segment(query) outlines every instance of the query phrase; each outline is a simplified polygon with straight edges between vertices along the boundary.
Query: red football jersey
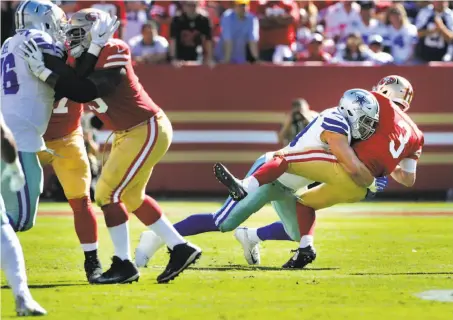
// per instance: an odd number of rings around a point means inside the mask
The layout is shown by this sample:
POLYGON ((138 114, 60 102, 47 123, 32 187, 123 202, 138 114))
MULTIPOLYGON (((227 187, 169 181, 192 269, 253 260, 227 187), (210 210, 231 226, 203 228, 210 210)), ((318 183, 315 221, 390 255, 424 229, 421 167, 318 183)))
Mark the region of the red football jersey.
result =
POLYGON ((102 49, 94 70, 124 67, 126 70, 126 75, 121 82, 112 93, 107 96, 100 98, 86 104, 102 121, 107 128, 115 131, 128 129, 141 123, 154 116, 160 109, 149 96, 140 83, 138 78, 135 73, 131 63, 131 56, 129 47, 125 42, 119 39, 111 39, 103 49, 102 49))
POLYGON ((421 154, 424 141, 423 134, 409 116, 402 111, 399 107, 392 103, 389 99, 377 92, 372 92, 378 101, 380 109, 379 112, 379 123, 374 134, 367 140, 355 143, 353 147, 358 157, 367 167, 375 177, 383 176, 390 174, 403 159, 410 158, 418 161, 421 154))
POLYGON ((62 98, 54 103, 53 111, 49 122, 48 127, 43 137, 45 141, 49 141, 61 138, 71 133, 77 129, 81 124, 81 119, 83 111, 83 104, 72 101, 66 98, 62 98))

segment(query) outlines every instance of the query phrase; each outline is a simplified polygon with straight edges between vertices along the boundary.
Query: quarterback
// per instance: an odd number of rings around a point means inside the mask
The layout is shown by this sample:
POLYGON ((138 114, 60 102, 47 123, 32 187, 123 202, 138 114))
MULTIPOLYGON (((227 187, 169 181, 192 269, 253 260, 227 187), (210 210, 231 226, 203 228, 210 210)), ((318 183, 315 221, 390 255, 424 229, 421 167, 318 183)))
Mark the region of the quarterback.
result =
MULTIPOLYGON (((212 231, 232 231, 267 203, 272 201, 284 228, 279 229, 279 237, 285 240, 300 240, 296 209, 297 198, 311 182, 309 179, 289 173, 284 173, 281 177, 272 183, 264 186, 251 193, 243 201, 235 201, 232 197, 228 198, 221 209, 213 214, 201 214, 193 215, 176 224, 175 228, 183 235, 192 235, 212 231)), ((362 130, 359 137, 368 138, 373 132, 373 127, 378 121, 378 103, 369 92, 359 89, 355 89, 346 92, 338 108, 327 109, 308 125, 296 139, 308 148, 318 151, 309 154, 322 160, 330 161, 334 156, 328 153, 328 149, 333 149, 339 155, 350 149, 349 144, 352 138, 351 133, 359 118, 364 117, 370 120, 367 124, 360 123, 359 130, 362 130), (345 138, 345 144, 340 148, 334 148, 338 141, 328 140, 324 137, 338 135, 340 140, 345 138), (357 98, 364 99, 364 103, 360 104, 353 103, 357 98), (355 116, 350 116, 348 112, 342 111, 341 107, 355 116)), ((148 260, 163 243, 153 232, 144 232, 141 237, 139 246, 136 251, 136 262, 138 266, 145 266, 148 260)), ((362 168, 363 172, 361 176, 371 181, 364 184, 375 192, 378 188, 370 175, 351 150, 351 156, 345 158, 344 165, 354 168, 362 168)), ((262 166, 273 158, 273 153, 268 153, 258 159, 252 167, 247 176, 259 171, 262 166)), ((250 256, 252 264, 259 263, 259 256, 255 254, 250 256)), ((338 179, 346 180, 345 175, 338 175, 338 179)), ((368 188, 364 188, 362 198, 366 193, 368 188)), ((358 137, 358 132, 353 134, 358 137)), ((356 184, 350 187, 355 188, 356 184)), ((349 200, 354 201, 355 197, 349 200)))
MULTIPOLYGON (((59 72, 49 69, 42 56, 41 52, 32 40, 25 43, 24 58, 36 76, 55 90, 56 94, 77 102, 85 103, 107 127, 115 132, 112 150, 96 186, 95 197, 97 204, 101 207, 115 250, 110 269, 92 282, 99 284, 126 283, 138 280, 140 273, 131 261, 128 218, 128 212, 133 212, 140 221, 164 239, 170 250, 170 260, 165 270, 157 279, 160 284, 172 280, 200 257, 201 251, 198 247, 186 242, 167 220, 162 210, 155 200, 145 194, 145 189, 154 167, 166 153, 172 140, 172 126, 164 112, 159 108, 144 90, 133 70, 129 47, 120 39, 110 39, 106 45, 97 51, 99 55, 93 71, 83 78, 74 73, 70 67, 64 64, 60 67, 67 69, 59 72)), ((95 23, 106 13, 95 9, 84 9, 75 13, 71 18, 67 31, 70 53, 74 58, 84 60, 83 56, 90 47, 93 40, 89 34, 95 23)))

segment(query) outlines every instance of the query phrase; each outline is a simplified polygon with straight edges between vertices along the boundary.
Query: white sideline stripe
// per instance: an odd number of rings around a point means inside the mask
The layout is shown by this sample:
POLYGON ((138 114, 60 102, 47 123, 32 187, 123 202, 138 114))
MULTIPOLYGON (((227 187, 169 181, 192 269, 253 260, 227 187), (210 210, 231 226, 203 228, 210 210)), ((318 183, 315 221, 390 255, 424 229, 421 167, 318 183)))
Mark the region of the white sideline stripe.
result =
POLYGON ((111 62, 104 64, 103 68, 104 67, 119 66, 126 66, 128 62, 126 61, 119 61, 117 62, 111 62))
MULTIPOLYGON (((202 143, 221 143, 228 144, 232 143, 243 144, 278 144, 278 139, 277 132, 270 130, 174 130, 173 143, 179 144, 202 143)), ((424 132, 425 141, 425 145, 434 146, 453 146, 453 132, 424 132)), ((96 136, 99 143, 105 143, 111 131, 97 131, 96 136)))
POLYGON ((114 54, 116 55, 112 55, 107 58, 107 60, 109 60, 117 58, 129 59, 129 56, 125 54, 114 54))
POLYGON ((332 155, 323 153, 308 153, 310 154, 297 155, 293 155, 285 156, 285 158, 287 161, 298 160, 314 158, 320 158, 327 159, 336 160, 336 157, 332 155))
POLYGON ((132 168, 126 178, 120 186, 115 191, 113 194, 113 201, 115 202, 119 202, 119 197, 122 191, 127 185, 133 177, 144 161, 146 157, 146 156, 150 150, 156 137, 155 136, 155 121, 154 117, 149 120, 151 126, 150 131, 151 129, 151 134, 149 139, 143 151, 140 155, 136 162, 134 163, 132 168))

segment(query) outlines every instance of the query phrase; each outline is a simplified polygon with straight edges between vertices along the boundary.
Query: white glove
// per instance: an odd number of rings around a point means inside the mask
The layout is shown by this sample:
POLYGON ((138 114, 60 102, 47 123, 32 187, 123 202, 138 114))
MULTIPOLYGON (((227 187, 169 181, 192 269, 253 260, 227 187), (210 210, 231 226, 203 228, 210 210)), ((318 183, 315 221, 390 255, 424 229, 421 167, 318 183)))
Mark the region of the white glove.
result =
POLYGON ((10 164, 6 164, 5 168, 2 174, 1 180, 3 181, 8 179, 9 177, 10 181, 9 186, 11 191, 13 192, 17 192, 23 188, 25 184, 25 177, 20 163, 18 158, 16 158, 16 161, 10 164))
POLYGON ((33 74, 41 80, 45 82, 46 80, 52 72, 52 71, 45 67, 43 54, 34 40, 30 39, 29 41, 24 41, 22 45, 19 48, 17 54, 22 58, 28 63, 29 67, 33 74))
POLYGON ((98 57, 100 51, 106 44, 116 31, 120 25, 120 21, 117 20, 117 16, 110 17, 108 14, 104 14, 98 19, 94 23, 90 31, 91 37, 91 43, 88 52, 98 57))

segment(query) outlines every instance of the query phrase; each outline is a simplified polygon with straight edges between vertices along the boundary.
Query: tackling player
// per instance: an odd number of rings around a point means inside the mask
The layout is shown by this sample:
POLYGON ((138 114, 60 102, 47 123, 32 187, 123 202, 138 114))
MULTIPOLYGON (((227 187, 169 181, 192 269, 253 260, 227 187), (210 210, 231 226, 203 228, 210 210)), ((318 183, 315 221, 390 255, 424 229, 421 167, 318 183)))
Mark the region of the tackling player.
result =
MULTIPOLYGON (((129 242, 128 212, 132 212, 147 226, 164 239, 170 250, 170 260, 165 270, 157 279, 159 283, 165 283, 175 278, 201 255, 201 250, 183 239, 172 226, 155 200, 145 194, 145 189, 154 167, 164 155, 169 147, 172 139, 172 128, 170 122, 164 113, 151 99, 140 84, 132 66, 129 48, 122 40, 111 39, 101 51, 94 70, 86 77, 79 77, 70 69, 63 72, 54 72, 47 68, 40 51, 32 41, 25 44, 24 57, 35 74, 55 90, 57 94, 77 102, 86 103, 108 128, 115 132, 115 137, 110 155, 104 166, 96 187, 95 198, 102 210, 116 251, 110 269, 93 282, 98 284, 125 283, 138 280, 139 272, 131 260, 129 242)), ((89 35, 94 23, 106 13, 95 9, 84 9, 72 15, 67 35, 70 45, 70 54, 77 59, 89 48, 92 41, 89 35)))
MULTIPOLYGON (((317 159, 310 159, 309 152, 302 148, 298 150, 297 143, 293 142, 290 146, 274 154, 273 160, 265 164, 254 174, 241 181, 232 176, 221 164, 216 164, 215 168, 218 179, 228 187, 230 194, 239 200, 246 195, 263 185, 272 182, 285 172, 293 173, 324 184, 304 192, 299 198, 298 211, 299 227, 302 236, 300 246, 295 255, 283 266, 289 268, 301 268, 315 259, 316 255, 313 246, 313 237, 315 217, 315 210, 325 208, 344 201, 352 196, 359 196, 360 190, 349 190, 342 184, 331 180, 336 174, 334 165, 315 170, 317 159)), ((354 150, 358 157, 375 177, 384 176, 391 174, 396 181, 406 186, 412 186, 415 181, 416 165, 421 153, 424 142, 423 134, 412 120, 404 112, 401 108, 379 92, 371 92, 379 103, 380 121, 375 133, 368 139, 364 141, 359 141, 354 144, 354 150)), ((407 85, 398 78, 392 76, 383 79, 376 88, 384 93, 386 88, 380 90, 379 86, 394 84, 400 87, 407 85)), ((407 109, 413 95, 412 88, 408 86, 405 91, 405 97, 400 101, 400 105, 407 109)), ((337 156, 337 161, 342 162, 342 158, 337 156)))
MULTIPOLYGON (((16 303, 16 312, 18 316, 30 316, 45 315, 46 311, 33 299, 27 284, 27 279, 24 258, 21 246, 18 238, 13 229, 9 223, 4 207, 2 196, 0 194, 1 256, 1 269, 5 272, 6 278, 14 294, 16 303)), ((2 171, 2 182, 8 183, 7 187, 11 192, 15 193, 22 189, 26 183, 24 174, 19 159, 15 141, 10 130, 3 121, 3 117, 0 113, 1 149, 1 157, 3 170, 2 171)))

